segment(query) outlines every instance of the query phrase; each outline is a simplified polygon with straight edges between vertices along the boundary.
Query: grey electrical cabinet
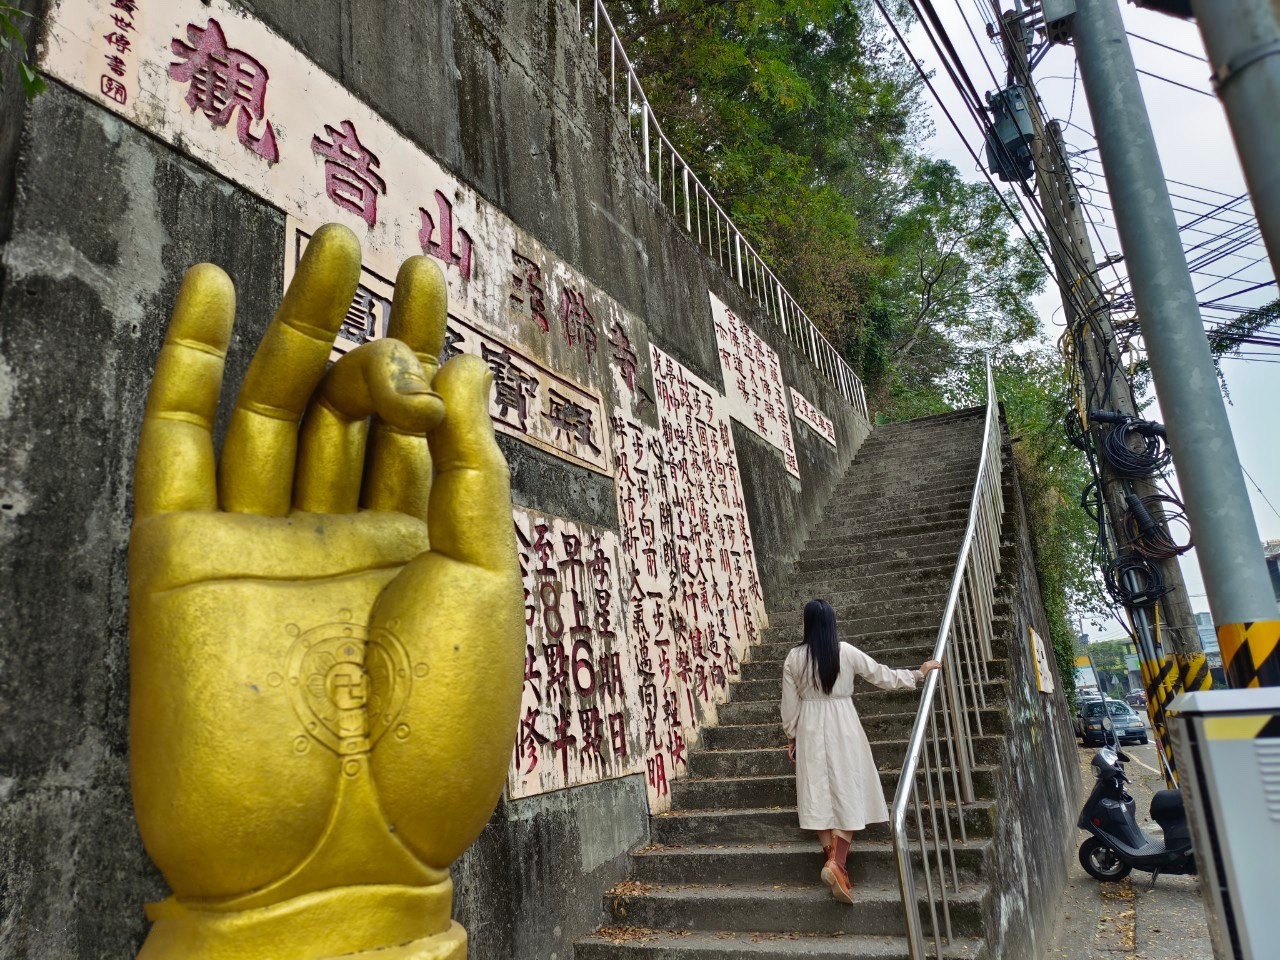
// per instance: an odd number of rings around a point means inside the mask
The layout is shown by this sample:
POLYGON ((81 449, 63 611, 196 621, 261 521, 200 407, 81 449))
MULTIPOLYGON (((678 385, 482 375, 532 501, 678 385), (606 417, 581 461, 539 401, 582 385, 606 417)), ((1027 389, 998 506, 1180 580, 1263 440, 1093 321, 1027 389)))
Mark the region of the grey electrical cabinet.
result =
POLYGON ((1177 696, 1167 710, 1182 794, 1192 827, 1193 845, 1216 960, 1274 960, 1280 948, 1280 912, 1276 908, 1276 893, 1280 885, 1280 687, 1196 692, 1177 696))

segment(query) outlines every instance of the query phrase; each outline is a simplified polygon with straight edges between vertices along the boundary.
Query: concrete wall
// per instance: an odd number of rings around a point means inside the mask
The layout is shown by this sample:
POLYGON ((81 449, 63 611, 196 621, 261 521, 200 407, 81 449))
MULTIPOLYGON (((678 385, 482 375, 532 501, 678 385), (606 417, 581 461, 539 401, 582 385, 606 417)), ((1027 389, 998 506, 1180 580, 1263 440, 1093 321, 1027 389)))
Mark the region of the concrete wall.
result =
MULTIPOLYGON (((138 839, 129 801, 126 558, 133 453, 146 389, 181 273, 191 262, 216 261, 235 279, 239 304, 224 393, 232 396, 284 284, 285 213, 237 183, 124 120, 53 79, 50 91, 28 107, 7 83, 0 131, 0 484, 0 575, 5 643, 0 644, 0 956, 17 958, 130 957, 146 931, 140 904, 167 893, 138 839)), ((343 0, 257 0, 244 6, 643 324, 647 338, 717 389, 723 387, 706 292, 713 290, 779 351, 784 379, 834 419, 839 440, 835 448, 801 425, 794 432, 801 479, 789 477, 776 450, 735 421, 733 434, 764 596, 772 598, 834 484, 869 427, 664 211, 639 171, 619 121, 599 99, 589 45, 573 31, 573 4, 562 0, 356 4, 343 0)), ((624 852, 647 837, 647 797, 643 778, 634 775, 501 804, 479 841, 455 866, 456 914, 471 930, 473 957, 533 959, 569 956, 569 942, 601 920, 600 891, 624 874, 624 852)), ((617 529, 614 481, 521 441, 502 436, 518 502, 576 521, 617 529)))
POLYGON ((1005 960, 1041 960, 1051 933, 1066 879, 1066 865, 1073 856, 1074 826, 1080 803, 1075 737, 1054 658, 1050 652, 1047 664, 1056 677, 1053 694, 1039 692, 1029 632, 1032 628, 1048 644, 1049 632, 1035 568, 1027 514, 1009 444, 1004 451, 1004 518, 1001 578, 1006 614, 997 621, 1003 627, 995 657, 1008 657, 1006 736, 1008 748, 996 778, 996 833, 986 873, 993 891, 986 923, 990 955, 1005 960))

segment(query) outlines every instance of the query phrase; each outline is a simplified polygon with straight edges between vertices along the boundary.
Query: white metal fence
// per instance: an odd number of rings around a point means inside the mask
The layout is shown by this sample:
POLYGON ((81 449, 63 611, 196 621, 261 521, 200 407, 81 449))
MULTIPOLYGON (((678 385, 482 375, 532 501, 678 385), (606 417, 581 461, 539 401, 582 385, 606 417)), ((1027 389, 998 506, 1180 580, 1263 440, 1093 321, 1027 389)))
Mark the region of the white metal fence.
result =
POLYGON ((579 30, 592 36, 597 68, 607 81, 610 101, 620 106, 625 95, 625 113, 632 138, 642 155, 645 174, 656 187, 658 195, 694 240, 724 267, 765 312, 865 418, 869 418, 865 394, 860 378, 810 319, 680 155, 663 132, 604 5, 604 0, 590 0, 591 9, 584 14, 584 0, 576 0, 579 30))

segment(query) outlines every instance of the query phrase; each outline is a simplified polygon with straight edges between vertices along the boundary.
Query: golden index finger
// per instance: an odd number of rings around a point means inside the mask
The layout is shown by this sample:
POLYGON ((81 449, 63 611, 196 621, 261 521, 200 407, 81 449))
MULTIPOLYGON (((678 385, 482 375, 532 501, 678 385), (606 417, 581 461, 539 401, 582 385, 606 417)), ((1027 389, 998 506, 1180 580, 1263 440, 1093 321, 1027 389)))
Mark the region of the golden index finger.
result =
POLYGON ((224 510, 279 516, 286 514, 290 508, 300 419, 325 370, 332 344, 359 283, 361 256, 359 241, 347 227, 328 223, 313 234, 278 311, 261 340, 236 401, 224 446, 219 474, 219 498, 224 510))
POLYGON ((188 510, 211 511, 217 509, 216 474, 212 430, 220 394, 225 360, 234 321, 235 288, 225 271, 212 264, 199 264, 190 268, 184 277, 151 382, 137 451, 135 473, 135 516, 139 518, 159 513, 188 510))

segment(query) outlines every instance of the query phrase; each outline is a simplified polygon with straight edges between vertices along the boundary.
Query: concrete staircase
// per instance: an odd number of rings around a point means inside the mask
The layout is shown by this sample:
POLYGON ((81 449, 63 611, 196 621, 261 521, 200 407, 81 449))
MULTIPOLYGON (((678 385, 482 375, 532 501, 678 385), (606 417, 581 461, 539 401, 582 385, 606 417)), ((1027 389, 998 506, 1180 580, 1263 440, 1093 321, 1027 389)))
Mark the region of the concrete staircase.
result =
MULTIPOLYGON (((978 463, 983 420, 980 408, 882 427, 865 442, 796 563, 789 589, 771 609, 770 623, 719 713, 719 726, 708 729, 690 755, 688 777, 672 783, 672 810, 651 819, 651 846, 632 851, 632 876, 604 898, 610 924, 574 945, 575 960, 776 960, 800 956, 908 960, 894 854, 887 823, 856 833, 849 861, 856 905, 839 905, 820 881, 821 853, 813 834, 799 830, 795 808, 795 780, 779 719, 782 661, 802 635, 801 616, 805 600, 825 596, 836 609, 841 636, 890 666, 916 666, 931 654, 961 542, 978 463)), ((1003 753, 1003 660, 992 661, 974 782, 978 801, 950 811, 962 888, 950 901, 954 939, 943 956, 986 958, 982 934, 990 894, 983 878, 994 829, 993 772, 1003 753), (961 815, 969 838, 958 841, 961 815)), ((918 704, 918 693, 887 693, 860 683, 854 696, 875 756, 887 799, 891 804, 918 704)), ((1008 616, 1007 604, 997 603, 996 620, 1008 616)))

